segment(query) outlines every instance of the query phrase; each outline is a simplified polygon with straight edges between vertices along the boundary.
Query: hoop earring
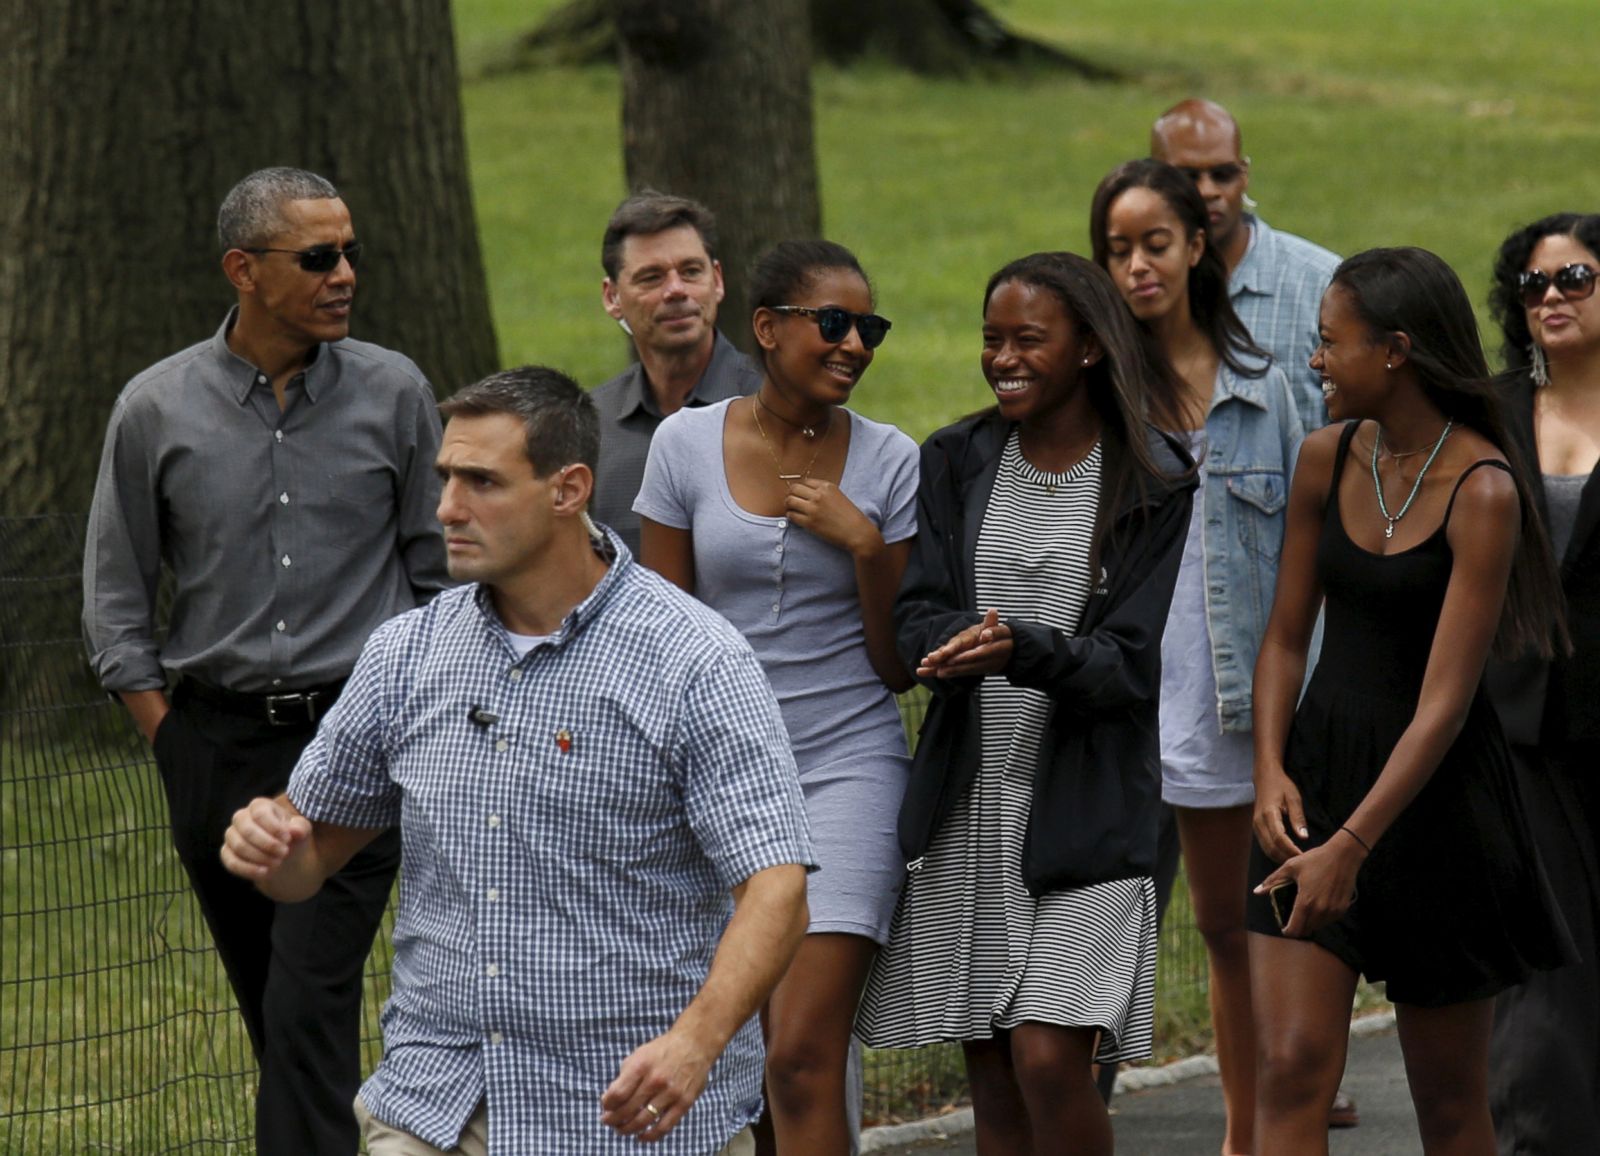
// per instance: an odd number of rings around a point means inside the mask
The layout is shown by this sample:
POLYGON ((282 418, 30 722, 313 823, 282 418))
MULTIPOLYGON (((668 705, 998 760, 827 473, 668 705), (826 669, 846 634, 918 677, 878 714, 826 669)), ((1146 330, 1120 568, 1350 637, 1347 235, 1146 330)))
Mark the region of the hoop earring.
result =
POLYGON ((1536 341, 1530 343, 1530 369, 1532 382, 1537 387, 1543 387, 1549 385, 1548 365, 1545 353, 1540 345, 1536 341))

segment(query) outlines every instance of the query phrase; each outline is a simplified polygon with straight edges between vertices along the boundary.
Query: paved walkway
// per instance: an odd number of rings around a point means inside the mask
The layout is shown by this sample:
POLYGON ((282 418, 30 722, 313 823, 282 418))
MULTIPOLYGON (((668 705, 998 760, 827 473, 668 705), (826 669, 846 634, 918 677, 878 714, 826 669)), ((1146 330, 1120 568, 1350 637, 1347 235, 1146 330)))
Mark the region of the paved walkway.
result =
MULTIPOLYGON (((1358 1128, 1329 1133, 1332 1156, 1420 1156, 1421 1150, 1396 1038, 1392 1029, 1379 1034, 1351 1038, 1344 1088, 1357 1100, 1363 1121, 1358 1128)), ((1112 1106, 1117 1156, 1218 1156, 1223 1132, 1220 1092, 1215 1075, 1117 1097, 1112 1106)), ((934 1153, 973 1156, 976 1151, 971 1133, 949 1139, 878 1150, 908 1156, 929 1156, 934 1153)))

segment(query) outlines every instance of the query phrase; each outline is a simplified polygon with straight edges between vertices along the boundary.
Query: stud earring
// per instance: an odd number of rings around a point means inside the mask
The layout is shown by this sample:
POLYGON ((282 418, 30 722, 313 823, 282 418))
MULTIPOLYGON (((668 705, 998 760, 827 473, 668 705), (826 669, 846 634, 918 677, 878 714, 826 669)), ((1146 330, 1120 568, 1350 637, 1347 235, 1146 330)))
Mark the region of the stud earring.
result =
POLYGON ((1089 366, 1091 362, 1089 357, 1086 356, 1082 358, 1081 364, 1085 367, 1089 366))
POLYGON ((1392 362, 1386 362, 1386 370, 1391 370, 1394 368, 1392 362))

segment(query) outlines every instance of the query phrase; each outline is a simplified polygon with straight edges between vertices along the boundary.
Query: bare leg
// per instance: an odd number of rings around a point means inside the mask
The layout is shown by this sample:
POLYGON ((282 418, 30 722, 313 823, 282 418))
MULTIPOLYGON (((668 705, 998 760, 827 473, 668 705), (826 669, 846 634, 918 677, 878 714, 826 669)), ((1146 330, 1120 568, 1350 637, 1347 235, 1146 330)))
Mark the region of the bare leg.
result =
POLYGON ((785 1156, 849 1156, 850 1141, 845 1102, 845 1072, 851 1032, 859 999, 876 947, 870 939, 853 935, 821 933, 807 935, 791 966, 769 999, 766 1018, 768 1041, 766 1082, 777 1152, 785 1156))
POLYGON ((1351 1010, 1358 975, 1330 952, 1310 942, 1253 934, 1248 936, 1257 1047, 1255 1146, 1262 1153, 1327 1154, 1327 1115, 1345 1066, 1351 1010))
POLYGON ((1209 1000, 1226 1115, 1226 1128, 1222 1151, 1233 1156, 1248 1156, 1252 1152, 1255 1088, 1254 1024, 1252 1019, 1248 945, 1245 924, 1249 853, 1252 843, 1252 806, 1212 809, 1175 808, 1184 863, 1197 925, 1205 943, 1209 965, 1209 1000))
POLYGON ((1068 1027, 1026 1022, 1011 1031, 1011 1052, 1018 1083, 1025 1103, 1032 1136, 1032 1156, 1112 1156, 1113 1138, 1108 1112, 1093 1079, 1092 1060, 1100 1030, 1090 1027, 1068 1027))
POLYGON ((1435 1008, 1396 1004, 1397 1027, 1426 1156, 1495 1156, 1496 1143, 1487 1094, 1489 1044, 1493 1018, 1493 1000, 1485 999, 1435 1008))
POLYGON ((963 1048, 975 1115, 976 1149, 979 1156, 1030 1156, 1031 1145, 1028 1115, 1012 1061, 1010 1033, 1002 1032, 993 1039, 964 1042, 963 1048))

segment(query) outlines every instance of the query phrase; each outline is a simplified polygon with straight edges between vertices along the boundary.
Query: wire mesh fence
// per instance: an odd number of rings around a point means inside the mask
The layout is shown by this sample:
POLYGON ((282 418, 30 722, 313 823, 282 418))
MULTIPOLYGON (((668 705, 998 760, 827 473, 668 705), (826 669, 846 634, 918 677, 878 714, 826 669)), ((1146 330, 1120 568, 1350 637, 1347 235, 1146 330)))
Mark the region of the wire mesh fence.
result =
MULTIPOLYGON (((253 1150, 254 1061, 223 972, 171 846, 164 793, 153 759, 119 706, 99 691, 83 660, 79 626, 84 518, 64 515, 0 520, 0 1151, 7 1154, 241 1152, 253 1150)), ((965 1100, 959 1048, 949 1046, 866 1054, 864 1119, 870 1125, 936 1114, 965 1100)), ((1158 996, 1158 1045, 1191 1047, 1205 1028, 1205 958, 1181 886, 1163 930, 1158 996)), ((376 1016, 388 991, 390 940, 387 919, 368 966, 363 1060, 370 1071, 381 1055, 376 1016)), ((923 704, 910 695, 901 705, 913 730, 923 704)))

